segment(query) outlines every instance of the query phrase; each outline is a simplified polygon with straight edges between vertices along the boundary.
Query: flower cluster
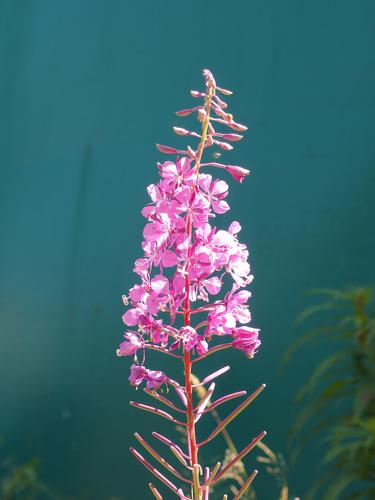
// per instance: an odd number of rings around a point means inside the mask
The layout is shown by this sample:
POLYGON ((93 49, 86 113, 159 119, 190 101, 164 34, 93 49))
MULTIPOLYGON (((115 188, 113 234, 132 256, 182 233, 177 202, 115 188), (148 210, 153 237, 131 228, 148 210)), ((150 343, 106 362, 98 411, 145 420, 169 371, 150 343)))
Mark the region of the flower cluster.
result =
MULTIPOLYGON (((218 87, 210 71, 204 70, 205 92, 191 91, 193 98, 204 98, 201 105, 176 112, 181 117, 195 112, 201 125, 201 133, 174 126, 174 132, 179 135, 197 138, 199 143, 195 149, 190 145, 184 150, 157 144, 158 151, 175 156, 174 160, 158 163, 159 181, 146 187, 150 201, 141 212, 147 221, 144 227, 142 244, 143 256, 135 261, 134 271, 138 276, 138 281, 123 298, 125 304, 130 306, 122 317, 128 328, 117 351, 118 356, 134 356, 129 381, 136 388, 145 382, 146 390, 154 390, 166 384, 174 385, 186 407, 189 448, 188 457, 193 468, 197 465, 197 444, 195 438, 195 415, 192 403, 191 364, 219 350, 234 347, 252 358, 260 345, 259 330, 246 326, 251 320, 248 303, 251 293, 245 289, 252 281, 248 249, 238 238, 241 228, 239 222, 233 221, 226 230, 215 227, 216 216, 227 212, 230 208, 227 200, 229 187, 226 181, 213 178, 207 169, 222 169, 240 183, 250 172, 243 167, 215 162, 202 163, 204 149, 215 147, 225 151, 233 149, 232 143, 240 140, 246 127, 234 121, 233 116, 226 111, 227 105, 218 94, 229 95, 230 91, 218 87), (184 361, 185 384, 181 386, 161 371, 146 368, 146 351, 152 349, 184 361), (223 132, 215 131, 217 126, 225 126, 235 131, 223 132), (221 290, 227 288, 223 298, 218 298, 221 290)), ((198 492, 191 498, 200 498, 198 492)), ((192 482, 197 488, 196 477, 192 482)))
POLYGON ((125 300, 130 302, 131 306, 123 316, 124 323, 129 327, 137 326, 142 335, 130 332, 125 333, 126 340, 117 351, 120 356, 134 355, 138 349, 145 349, 145 338, 153 344, 172 350, 180 347, 182 351, 196 349, 198 356, 207 352, 208 342, 215 336, 229 335, 234 339, 232 345, 252 357, 259 345, 258 330, 242 326, 251 320, 247 304, 251 292, 240 290, 252 281, 246 245, 240 243, 237 236, 242 226, 236 221, 232 222, 227 230, 218 229, 210 223, 216 216, 230 209, 225 199, 228 193, 228 184, 223 180, 213 179, 210 174, 197 172, 189 157, 177 158, 176 163, 168 161, 158 165, 161 178, 158 184, 151 184, 147 189, 151 202, 141 211, 148 221, 144 228, 142 245, 144 256, 136 261, 134 270, 141 280, 131 288, 125 300), (198 306, 199 312, 207 312, 207 320, 199 325, 200 334, 190 326, 177 329, 173 326, 188 295, 190 304, 198 302, 204 303, 198 306), (214 300, 211 304, 209 300, 219 294, 226 276, 230 276, 234 282, 231 290, 223 300, 214 300), (169 315, 168 326, 161 317, 166 311, 169 315), (188 281, 189 289, 185 286, 188 281))

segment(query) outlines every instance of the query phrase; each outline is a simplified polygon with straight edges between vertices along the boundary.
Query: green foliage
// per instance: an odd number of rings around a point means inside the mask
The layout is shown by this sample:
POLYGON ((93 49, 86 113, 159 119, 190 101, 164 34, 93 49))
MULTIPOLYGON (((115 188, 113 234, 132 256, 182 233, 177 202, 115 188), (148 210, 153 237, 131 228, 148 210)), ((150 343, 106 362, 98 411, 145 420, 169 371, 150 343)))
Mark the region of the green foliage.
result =
POLYGON ((45 488, 43 484, 39 480, 37 471, 39 463, 37 459, 34 458, 22 464, 18 464, 13 460, 8 459, 1 463, 1 469, 2 473, 0 477, 0 496, 1 500, 14 500, 12 499, 32 500, 36 499, 40 493, 44 492, 45 488))
POLYGON ((330 290, 317 290, 313 293, 323 298, 322 302, 307 309, 300 316, 297 322, 316 321, 318 326, 302 335, 292 344, 284 356, 284 363, 288 362, 294 353, 303 346, 324 342, 328 354, 318 365, 296 394, 296 400, 304 403, 304 407, 297 417, 291 431, 292 438, 302 444, 319 432, 324 436, 323 444, 325 449, 320 465, 325 466, 327 470, 309 493, 308 498, 319 498, 323 500, 350 499, 373 499, 375 490, 375 315, 372 292, 369 288, 352 288, 344 291, 330 290))

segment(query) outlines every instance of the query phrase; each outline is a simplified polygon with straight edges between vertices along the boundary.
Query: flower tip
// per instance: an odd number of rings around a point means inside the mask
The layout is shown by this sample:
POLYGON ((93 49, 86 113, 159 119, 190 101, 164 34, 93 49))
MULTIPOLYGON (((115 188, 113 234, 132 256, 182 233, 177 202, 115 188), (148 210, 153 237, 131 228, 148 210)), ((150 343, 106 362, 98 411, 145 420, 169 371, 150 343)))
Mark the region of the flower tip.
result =
POLYGON ((233 93, 233 91, 219 87, 217 87, 217 90, 223 94, 226 95, 232 95, 233 93))

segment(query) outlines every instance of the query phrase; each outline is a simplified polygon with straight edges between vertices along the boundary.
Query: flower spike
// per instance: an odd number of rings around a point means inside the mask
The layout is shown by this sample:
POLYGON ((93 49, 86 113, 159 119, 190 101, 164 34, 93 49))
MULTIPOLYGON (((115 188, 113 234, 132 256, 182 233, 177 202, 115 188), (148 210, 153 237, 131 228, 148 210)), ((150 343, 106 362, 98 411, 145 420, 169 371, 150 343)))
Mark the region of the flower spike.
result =
MULTIPOLYGON (((224 403, 246 395, 246 391, 241 390, 222 396, 211 403, 217 379, 231 368, 226 366, 201 377, 199 381, 192 372, 198 362, 211 359, 211 355, 220 352, 223 359, 227 357, 227 349, 239 350, 252 360, 261 346, 259 329, 248 326, 251 320, 248 302, 251 295, 246 289, 253 279, 249 262, 249 250, 239 237, 241 226, 235 219, 227 228, 211 222, 230 210, 228 199, 229 187, 226 181, 214 177, 212 173, 221 169, 241 184, 250 171, 241 166, 218 162, 242 140, 247 127, 238 122, 230 110, 226 97, 233 92, 218 85, 210 69, 203 69, 204 84, 202 90, 190 90, 191 97, 198 100, 175 113, 179 118, 195 115, 197 127, 173 126, 173 133, 192 142, 181 148, 156 143, 157 151, 168 156, 166 160, 157 163, 159 179, 146 187, 150 202, 140 211, 145 220, 141 253, 133 267, 138 279, 123 297, 123 302, 127 309, 122 318, 126 326, 124 337, 117 350, 118 357, 134 359, 130 369, 129 383, 136 388, 143 388, 145 393, 167 407, 171 413, 147 404, 131 401, 131 406, 159 416, 180 428, 187 441, 186 451, 168 438, 153 430, 152 436, 167 446, 177 463, 173 466, 136 432, 135 438, 157 463, 163 466, 180 484, 174 484, 132 447, 131 452, 153 475, 182 500, 208 500, 212 488, 229 467, 245 456, 266 433, 261 433, 224 467, 218 462, 213 468, 203 467, 199 459, 200 448, 226 430, 227 425, 243 411, 264 389, 264 384, 257 389, 223 420, 218 420, 216 428, 200 443, 197 439, 197 425, 202 417, 224 403), (180 377, 175 380, 168 375, 168 358, 170 363, 180 364, 180 377), (151 355, 155 360, 161 359, 163 371, 148 368, 151 355), (221 293, 228 280, 232 283, 229 291, 221 293), (190 491, 186 495, 181 486, 189 486, 190 491), (206 154, 209 149, 212 161, 208 160, 206 154)), ((241 487, 235 498, 241 498, 257 474, 255 470, 241 487)), ((164 498, 151 482, 150 490, 157 500, 164 498)))

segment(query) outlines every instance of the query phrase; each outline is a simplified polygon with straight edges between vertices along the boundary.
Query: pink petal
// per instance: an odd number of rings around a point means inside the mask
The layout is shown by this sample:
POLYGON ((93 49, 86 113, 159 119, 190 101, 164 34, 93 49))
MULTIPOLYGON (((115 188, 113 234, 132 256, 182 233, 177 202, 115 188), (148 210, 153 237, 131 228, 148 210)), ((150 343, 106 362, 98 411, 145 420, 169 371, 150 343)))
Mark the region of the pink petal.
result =
POLYGON ((238 221, 233 221, 230 225, 228 231, 232 234, 234 235, 239 233, 241 230, 241 226, 238 221))
POLYGON ((151 281, 151 287, 152 289, 156 294, 167 293, 169 288, 169 284, 168 279, 164 276, 159 274, 154 277, 151 281))
POLYGON ((222 284, 220 279, 216 276, 203 280, 203 282, 202 282, 207 290, 210 294, 215 295, 220 291, 222 284))
POLYGON ((212 200, 212 207, 215 213, 219 214, 223 214, 227 212, 230 208, 228 203, 224 200, 220 200, 216 201, 217 200, 212 200))
POLYGON ((171 250, 167 250, 162 253, 161 261, 164 267, 172 267, 177 265, 178 263, 178 258, 176 254, 172 251, 171 250))
POLYGON ((129 326, 134 326, 138 324, 139 318, 139 312, 137 309, 133 308, 126 311, 122 318, 125 324, 129 326))
POLYGON ((225 193, 227 193, 229 188, 228 184, 225 181, 221 180, 217 180, 213 182, 210 191, 211 195, 217 196, 218 195, 225 193))

